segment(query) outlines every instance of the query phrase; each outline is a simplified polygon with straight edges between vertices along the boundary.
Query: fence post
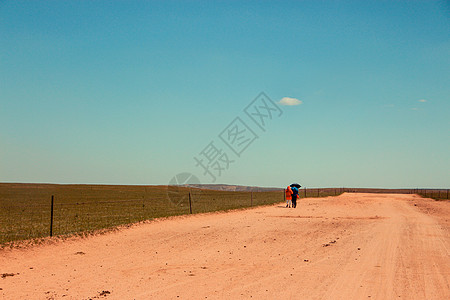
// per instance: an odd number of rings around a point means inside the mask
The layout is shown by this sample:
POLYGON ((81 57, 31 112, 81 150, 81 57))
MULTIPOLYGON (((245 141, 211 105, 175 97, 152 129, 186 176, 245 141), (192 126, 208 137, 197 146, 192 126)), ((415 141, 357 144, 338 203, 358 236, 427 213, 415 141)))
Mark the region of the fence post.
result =
POLYGON ((449 189, 447 189, 447 197, 445 198, 450 199, 448 197, 449 193, 449 189))
POLYGON ((304 195, 306 199, 307 196, 307 190, 305 186, 304 191, 304 195))
POLYGON ((251 208, 253 205, 253 193, 251 190, 251 208))
POLYGON ((192 214, 192 205, 191 196, 191 192, 189 192, 189 204, 190 214, 192 214))
POLYGON ((54 236, 53 235, 53 222, 54 206, 54 195, 52 195, 51 198, 51 209, 50 226, 50 237, 54 236))
POLYGON ((318 187, 317 192, 317 197, 319 197, 320 189, 318 187))
POLYGON ((142 216, 143 216, 142 218, 144 222, 145 219, 145 196, 142 196, 142 216))

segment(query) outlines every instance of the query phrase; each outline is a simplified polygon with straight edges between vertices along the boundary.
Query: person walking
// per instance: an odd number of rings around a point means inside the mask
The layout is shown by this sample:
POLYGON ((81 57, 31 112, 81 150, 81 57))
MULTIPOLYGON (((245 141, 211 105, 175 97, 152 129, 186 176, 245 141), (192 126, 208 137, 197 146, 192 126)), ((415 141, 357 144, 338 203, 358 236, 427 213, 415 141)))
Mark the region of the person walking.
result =
POLYGON ((292 190, 290 186, 287 186, 286 190, 285 188, 286 203, 286 207, 291 207, 292 203, 291 198, 292 200, 292 190))
POLYGON ((292 197, 292 208, 296 208, 297 200, 297 199, 299 195, 299 190, 298 188, 294 186, 295 187, 291 187, 292 194, 291 199, 292 197))

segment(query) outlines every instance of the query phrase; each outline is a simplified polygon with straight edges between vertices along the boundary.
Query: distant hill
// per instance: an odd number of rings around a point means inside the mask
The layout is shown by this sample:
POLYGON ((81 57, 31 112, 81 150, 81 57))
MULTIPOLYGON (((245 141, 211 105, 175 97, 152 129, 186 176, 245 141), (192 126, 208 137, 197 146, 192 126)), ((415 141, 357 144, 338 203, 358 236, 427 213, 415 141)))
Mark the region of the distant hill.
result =
POLYGON ((222 191, 236 191, 240 192, 244 191, 248 192, 252 191, 254 192, 258 192, 277 191, 282 190, 282 188, 272 187, 268 187, 246 186, 234 185, 220 184, 187 184, 182 186, 195 188, 202 189, 206 189, 222 191))

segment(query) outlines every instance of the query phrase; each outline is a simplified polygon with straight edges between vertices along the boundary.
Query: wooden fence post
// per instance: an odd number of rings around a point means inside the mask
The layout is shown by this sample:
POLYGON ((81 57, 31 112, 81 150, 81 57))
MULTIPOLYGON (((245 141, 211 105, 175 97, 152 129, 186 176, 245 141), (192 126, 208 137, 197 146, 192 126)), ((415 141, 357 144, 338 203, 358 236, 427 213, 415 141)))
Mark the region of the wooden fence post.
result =
POLYGON ((54 207, 54 195, 52 195, 51 198, 51 209, 50 226, 50 237, 54 236, 53 235, 53 223, 54 207))
POLYGON ((253 193, 251 190, 251 208, 253 205, 253 193))
POLYGON ((307 190, 305 186, 304 191, 304 195, 306 199, 307 196, 307 190))
POLYGON ((142 218, 144 222, 145 219, 145 196, 142 196, 142 218))
POLYGON ((191 196, 191 192, 189 192, 189 204, 190 214, 192 214, 192 203, 191 196))

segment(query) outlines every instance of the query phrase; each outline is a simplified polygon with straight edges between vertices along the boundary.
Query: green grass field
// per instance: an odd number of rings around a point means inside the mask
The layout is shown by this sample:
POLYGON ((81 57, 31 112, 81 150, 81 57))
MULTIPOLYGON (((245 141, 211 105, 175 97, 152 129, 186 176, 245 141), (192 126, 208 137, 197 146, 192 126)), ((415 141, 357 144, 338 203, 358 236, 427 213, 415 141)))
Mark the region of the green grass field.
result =
MULTIPOLYGON (((187 214, 208 212, 241 208, 282 202, 284 198, 284 191, 242 192, 220 191, 204 189, 191 189, 183 187, 151 186, 87 185, 22 184, 8 183, 0 183, 0 245, 13 241, 44 237, 50 235, 51 197, 54 197, 53 236, 84 232, 163 217, 187 214), (191 206, 189 202, 189 192, 191 196, 191 206)), ((408 190, 331 188, 317 189, 301 188, 299 197, 322 197, 339 195, 343 192, 406 193, 414 193, 443 200, 449 193, 445 190, 408 190)))
POLYGON ((18 240, 43 237, 48 236, 50 232, 51 198, 54 194, 53 236, 101 229, 155 218, 186 214, 207 212, 234 209, 275 203, 283 201, 283 191, 257 192, 229 192, 178 187, 156 186, 124 186, 102 185, 62 185, 40 184, 18 184, 0 183, 0 244, 18 240), (191 195, 191 208, 189 204, 189 191, 191 195))

